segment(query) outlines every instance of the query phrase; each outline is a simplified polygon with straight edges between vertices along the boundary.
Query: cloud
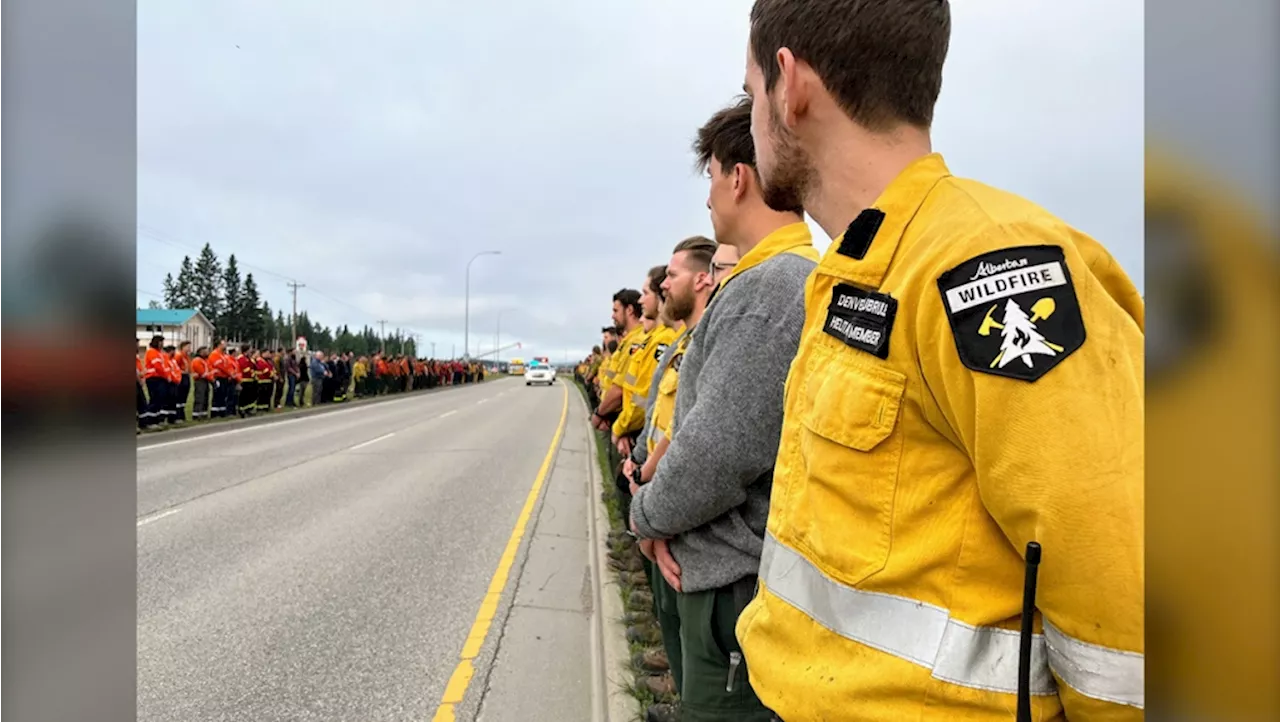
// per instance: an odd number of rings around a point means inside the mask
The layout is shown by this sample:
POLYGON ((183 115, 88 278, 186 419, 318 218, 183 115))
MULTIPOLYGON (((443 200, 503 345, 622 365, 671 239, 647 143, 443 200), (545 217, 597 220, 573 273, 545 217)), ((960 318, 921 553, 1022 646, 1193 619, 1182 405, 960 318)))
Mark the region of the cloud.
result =
MULTIPOLYGON (((675 242, 694 233, 709 234, 704 181, 693 172, 689 144, 698 125, 739 91, 750 1, 604 3, 575 0, 540 5, 507 1, 443 4, 402 0, 360 4, 319 4, 302 0, 183 4, 148 1, 139 5, 139 224, 139 288, 158 292, 164 268, 176 269, 184 248, 210 242, 219 253, 306 283, 298 304, 323 323, 359 326, 383 319, 435 341, 440 352, 463 343, 466 262, 476 251, 502 250, 472 266, 472 341, 490 345, 500 311, 505 341, 524 341, 523 355, 585 355, 608 316, 612 292, 639 285, 647 267, 664 261, 675 242)), ((1099 238, 1141 283, 1141 6, 1137 3, 1084 2, 1050 5, 988 0, 953 4, 955 32, 936 129, 937 145, 957 172, 1024 194, 1099 238)), ((273 308, 290 308, 285 279, 258 272, 255 277, 273 308)))

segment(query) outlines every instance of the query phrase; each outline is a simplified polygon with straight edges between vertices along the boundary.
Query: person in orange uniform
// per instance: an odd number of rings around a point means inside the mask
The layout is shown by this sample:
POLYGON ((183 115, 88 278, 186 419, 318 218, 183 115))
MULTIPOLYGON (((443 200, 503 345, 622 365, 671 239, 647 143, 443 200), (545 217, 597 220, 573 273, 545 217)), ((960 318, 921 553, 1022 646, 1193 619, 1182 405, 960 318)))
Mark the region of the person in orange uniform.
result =
POLYGON ((1027 689, 1032 719, 1132 721, 1144 719, 1144 301, 1103 245, 1022 197, 953 175, 932 145, 930 130, 950 39, 950 8, 946 0, 757 0, 752 10, 745 85, 753 103, 752 128, 766 200, 772 205, 798 201, 833 241, 806 282, 804 327, 788 379, 757 593, 735 627, 757 695, 781 720, 883 720, 1008 722, 1017 707, 1025 558, 1030 541, 1042 547, 1027 689))
POLYGON ((147 409, 144 415, 143 424, 144 428, 163 423, 166 417, 165 413, 168 396, 169 370, 163 351, 163 336, 157 335, 150 340, 143 361, 143 377, 148 399, 147 409))
POLYGON ((145 345, 137 344, 135 363, 136 363, 136 385, 137 423, 139 430, 143 427, 147 412, 147 399, 143 384, 144 374, 144 358, 146 349, 145 345))
POLYGON ((209 398, 212 375, 212 369, 208 361, 209 351, 207 347, 200 347, 190 362, 190 374, 194 391, 193 396, 192 419, 198 421, 209 417, 209 398))
POLYGON ((192 386, 191 363, 191 342, 182 340, 177 347, 174 358, 179 371, 178 385, 175 390, 174 411, 176 418, 180 421, 186 421, 186 407, 192 386))
POLYGON ((254 377, 257 382, 257 394, 256 411, 264 413, 271 411, 275 372, 274 365, 264 355, 261 349, 255 349, 253 359, 254 377))
POLYGON ((166 390, 167 398, 164 411, 165 422, 170 425, 176 424, 186 420, 179 414, 178 391, 182 376, 181 370, 176 355, 176 348, 172 345, 168 345, 163 348, 165 362, 167 369, 167 377, 168 386, 166 390))
POLYGON ((241 417, 250 416, 256 411, 258 400, 258 385, 255 365, 253 359, 254 349, 250 348, 247 352, 238 354, 236 359, 238 371, 239 386, 238 405, 238 412, 241 417))
POLYGON ((212 384, 212 399, 210 417, 215 418, 220 418, 226 415, 228 402, 230 383, 230 376, 227 366, 229 360, 225 348, 225 341, 218 339, 215 343, 214 349, 210 352, 207 360, 212 384))

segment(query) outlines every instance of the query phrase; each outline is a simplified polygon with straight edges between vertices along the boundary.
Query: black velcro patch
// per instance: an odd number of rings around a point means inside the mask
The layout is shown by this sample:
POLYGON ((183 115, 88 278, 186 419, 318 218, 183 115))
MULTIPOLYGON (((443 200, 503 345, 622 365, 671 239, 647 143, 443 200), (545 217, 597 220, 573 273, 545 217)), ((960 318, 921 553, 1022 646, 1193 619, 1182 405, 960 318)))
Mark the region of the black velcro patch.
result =
POLYGON ((1062 249, 1057 246, 1025 246, 999 250, 973 258, 943 274, 937 281, 962 364, 974 371, 1035 382, 1084 344, 1085 332, 1080 307, 1062 249))
POLYGON ((884 213, 878 209, 870 208, 863 210, 851 223, 845 232, 837 251, 839 254, 860 260, 865 257, 885 217, 884 213))
POLYGON ((869 291, 847 284, 838 284, 833 291, 823 332, 851 347, 884 359, 888 357, 890 337, 897 309, 897 300, 886 294, 869 291))

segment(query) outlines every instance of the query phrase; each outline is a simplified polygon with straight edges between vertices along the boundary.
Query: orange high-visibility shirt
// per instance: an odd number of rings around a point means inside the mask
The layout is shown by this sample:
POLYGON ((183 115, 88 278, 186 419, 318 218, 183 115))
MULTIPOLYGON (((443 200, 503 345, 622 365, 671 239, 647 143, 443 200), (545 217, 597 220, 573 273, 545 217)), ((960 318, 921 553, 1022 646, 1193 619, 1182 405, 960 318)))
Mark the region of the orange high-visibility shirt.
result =
POLYGON ((191 360, 191 364, 190 369, 194 379, 207 379, 211 376, 209 366, 205 359, 197 356, 191 360))
POLYGON ((157 378, 168 379, 168 367, 161 351, 154 348, 148 348, 145 353, 144 368, 144 377, 148 379, 153 378, 157 378))
POLYGON ((173 357, 178 367, 181 374, 185 374, 190 372, 190 357, 185 353, 178 351, 173 357))
POLYGON ((210 368, 212 378, 226 378, 228 374, 225 366, 226 354, 219 350, 215 349, 210 355, 208 359, 208 364, 210 368))

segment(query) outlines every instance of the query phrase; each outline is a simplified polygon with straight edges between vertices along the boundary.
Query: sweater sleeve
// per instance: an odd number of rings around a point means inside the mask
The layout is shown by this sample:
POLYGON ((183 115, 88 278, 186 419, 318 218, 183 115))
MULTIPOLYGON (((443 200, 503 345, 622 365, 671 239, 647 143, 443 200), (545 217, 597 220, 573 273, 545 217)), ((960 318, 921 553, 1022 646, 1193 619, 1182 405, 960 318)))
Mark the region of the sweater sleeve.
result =
POLYGON ((703 362, 697 376, 697 398, 680 420, 676 437, 658 464, 653 480, 640 488, 632 503, 632 517, 642 538, 669 538, 704 525, 746 502, 748 489, 771 471, 775 460, 782 419, 783 383, 798 344, 803 318, 803 306, 775 317, 761 310, 719 315, 692 343, 702 345, 703 362), (723 402, 732 397, 732 408, 723 402))

